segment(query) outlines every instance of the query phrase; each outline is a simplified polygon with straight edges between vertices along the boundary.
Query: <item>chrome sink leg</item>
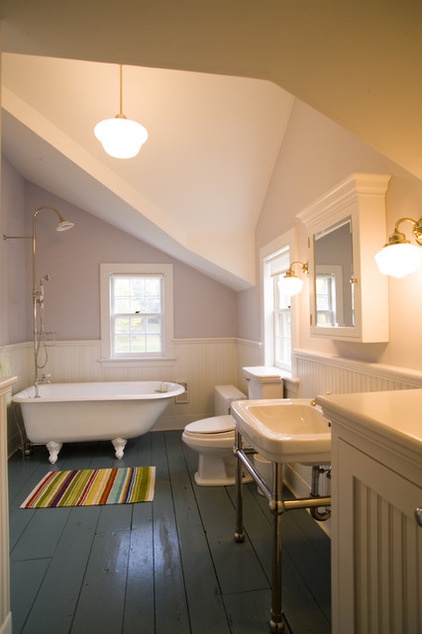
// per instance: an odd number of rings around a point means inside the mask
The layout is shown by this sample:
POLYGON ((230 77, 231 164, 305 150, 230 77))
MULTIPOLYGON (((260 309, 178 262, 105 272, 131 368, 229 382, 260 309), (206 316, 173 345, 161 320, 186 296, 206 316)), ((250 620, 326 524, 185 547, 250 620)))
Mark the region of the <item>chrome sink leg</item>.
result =
POLYGON ((236 542, 244 542, 245 536, 243 522, 243 481, 242 474, 243 472, 242 463, 237 452, 242 448, 242 436, 236 428, 235 435, 235 444, 236 466, 235 483, 236 481, 236 522, 234 538, 236 542))
POLYGON ((281 531, 282 525, 282 514, 284 510, 284 503, 282 497, 282 464, 278 463, 273 463, 273 495, 270 504, 270 509, 273 516, 273 547, 272 570, 272 598, 270 628, 271 632, 285 632, 285 623, 282 608, 282 535, 281 531))
POLYGON ((286 631, 286 623, 282 607, 282 514, 288 510, 310 508, 314 513, 314 517, 320 521, 329 517, 329 508, 322 513, 315 507, 329 507, 331 503, 331 496, 318 496, 317 475, 319 478, 320 466, 313 470, 314 480, 310 498, 298 498, 283 500, 283 492, 282 463, 272 463, 272 473, 273 477, 272 490, 269 485, 262 477, 250 460, 249 456, 257 452, 251 447, 244 447, 242 435, 236 427, 235 436, 234 453, 236 457, 236 524, 234 537, 236 542, 243 542, 245 538, 243 522, 243 465, 264 493, 269 501, 269 509, 273 516, 272 555, 272 580, 271 589, 272 597, 270 623, 270 630, 274 633, 286 631))

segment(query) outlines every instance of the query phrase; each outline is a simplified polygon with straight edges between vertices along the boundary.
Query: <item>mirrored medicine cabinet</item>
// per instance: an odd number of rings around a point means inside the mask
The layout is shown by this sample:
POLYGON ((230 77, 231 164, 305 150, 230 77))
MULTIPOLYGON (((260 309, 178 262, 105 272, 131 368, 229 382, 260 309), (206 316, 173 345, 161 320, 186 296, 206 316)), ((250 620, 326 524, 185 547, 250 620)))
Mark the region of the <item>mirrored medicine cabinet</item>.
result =
POLYGON ((362 342, 387 342, 389 337, 388 310, 388 279, 379 273, 374 258, 375 252, 386 239, 385 198, 390 176, 377 174, 352 174, 351 176, 318 199, 296 216, 307 226, 309 254, 310 321, 311 334, 315 336, 362 342))

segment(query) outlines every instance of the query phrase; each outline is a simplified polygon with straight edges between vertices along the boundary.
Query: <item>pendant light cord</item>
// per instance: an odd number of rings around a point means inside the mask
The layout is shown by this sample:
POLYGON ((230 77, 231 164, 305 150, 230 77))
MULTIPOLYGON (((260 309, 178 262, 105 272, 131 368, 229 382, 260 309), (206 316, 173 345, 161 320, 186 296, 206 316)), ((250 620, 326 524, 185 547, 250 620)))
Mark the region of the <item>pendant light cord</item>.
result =
POLYGON ((120 116, 124 117, 123 113, 122 102, 123 102, 122 93, 122 65, 120 65, 120 116))
POLYGON ((123 113, 123 66, 119 63, 120 87, 120 112, 111 119, 106 119, 97 123, 94 129, 94 133, 96 137, 101 143, 106 153, 115 158, 123 159, 132 158, 137 155, 141 147, 148 138, 148 132, 141 124, 126 117, 123 113))

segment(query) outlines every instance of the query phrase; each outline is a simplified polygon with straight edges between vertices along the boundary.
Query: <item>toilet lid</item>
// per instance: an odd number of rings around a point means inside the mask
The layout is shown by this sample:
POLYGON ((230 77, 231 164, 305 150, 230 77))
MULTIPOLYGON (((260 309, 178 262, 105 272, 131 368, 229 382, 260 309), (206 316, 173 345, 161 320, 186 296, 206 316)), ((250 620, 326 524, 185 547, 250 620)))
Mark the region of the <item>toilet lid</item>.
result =
POLYGON ((222 416, 217 416, 204 419, 190 423, 185 428, 185 430, 192 433, 213 434, 230 431, 234 431, 235 427, 235 422, 231 415, 224 415, 222 416))

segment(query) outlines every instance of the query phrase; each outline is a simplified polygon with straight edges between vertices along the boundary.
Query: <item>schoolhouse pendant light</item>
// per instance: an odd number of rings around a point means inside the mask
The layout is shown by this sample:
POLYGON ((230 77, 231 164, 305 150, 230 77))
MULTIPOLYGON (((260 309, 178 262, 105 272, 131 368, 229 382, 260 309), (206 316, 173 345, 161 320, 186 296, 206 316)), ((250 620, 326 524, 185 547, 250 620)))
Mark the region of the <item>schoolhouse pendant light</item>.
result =
POLYGON ((148 138, 148 131, 139 123, 129 119, 123 114, 122 107, 122 65, 120 65, 120 112, 112 118, 98 122, 93 130, 96 137, 101 143, 106 153, 115 158, 124 159, 134 158, 148 138))
POLYGON ((413 224, 412 233, 417 244, 422 247, 422 218, 417 221, 406 217, 399 220, 395 223, 393 233, 389 236, 389 240, 384 246, 375 256, 375 258, 379 271, 383 274, 398 278, 402 278, 418 270, 422 263, 422 251, 417 246, 412 244, 406 238, 405 234, 399 231, 398 228, 401 223, 406 221, 413 224))

